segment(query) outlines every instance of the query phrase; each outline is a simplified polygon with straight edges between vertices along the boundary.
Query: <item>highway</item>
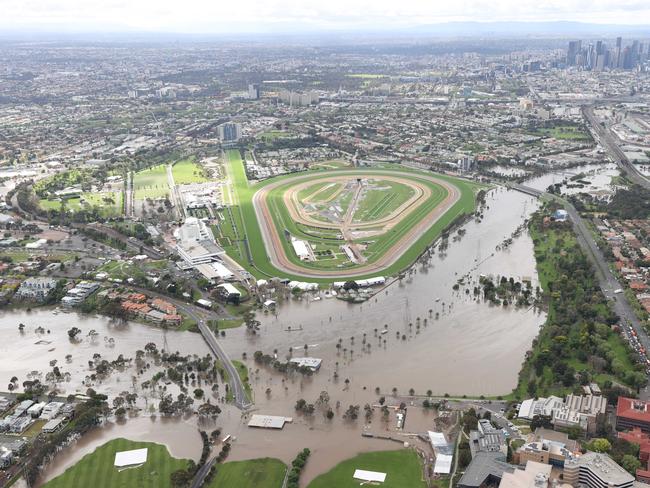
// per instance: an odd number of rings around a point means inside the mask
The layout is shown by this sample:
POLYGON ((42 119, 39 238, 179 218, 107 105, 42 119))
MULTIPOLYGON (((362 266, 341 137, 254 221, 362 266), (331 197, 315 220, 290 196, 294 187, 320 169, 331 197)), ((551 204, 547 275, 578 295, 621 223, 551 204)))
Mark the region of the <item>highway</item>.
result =
POLYGON ((650 182, 629 160, 619 146, 615 135, 613 135, 609 127, 604 127, 595 116, 593 106, 583 106, 582 111, 583 115, 587 123, 591 130, 593 136, 605 149, 613 161, 626 173, 629 180, 647 189, 650 188, 650 182))

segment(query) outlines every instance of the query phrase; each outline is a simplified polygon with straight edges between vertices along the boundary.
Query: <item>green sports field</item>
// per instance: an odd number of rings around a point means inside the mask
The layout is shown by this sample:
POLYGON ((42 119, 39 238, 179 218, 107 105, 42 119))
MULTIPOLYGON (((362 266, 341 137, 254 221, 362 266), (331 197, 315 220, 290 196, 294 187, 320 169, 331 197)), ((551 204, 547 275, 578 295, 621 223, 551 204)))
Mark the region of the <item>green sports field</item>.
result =
POLYGON ((228 462, 218 467, 217 474, 209 485, 205 485, 209 488, 281 488, 287 467, 284 463, 279 460, 271 458, 263 458, 244 461, 228 462))
MULTIPOLYGON (((85 208, 98 207, 101 214, 106 217, 114 217, 122 214, 123 203, 122 202, 123 196, 122 192, 105 192, 97 193, 85 192, 79 197, 66 199, 63 203, 64 208, 68 211, 76 212, 85 208)), ((60 210, 62 206, 62 201, 58 199, 49 200, 49 199, 39 200, 39 206, 46 210, 52 209, 56 210, 60 210)))
POLYGON ((196 163, 190 160, 184 160, 176 163, 171 167, 175 185, 179 185, 195 183, 202 183, 209 180, 204 176, 202 168, 196 163))
MULTIPOLYGON (((345 263, 339 249, 342 242, 333 235, 322 236, 322 229, 311 229, 298 224, 291 219, 282 199, 285 191, 294 185, 293 178, 313 175, 315 185, 318 178, 328 178, 330 173, 326 171, 279 176, 250 186, 238 150, 227 151, 227 171, 235 192, 235 205, 230 210, 234 215, 215 232, 222 242, 229 242, 234 248, 233 258, 258 278, 279 277, 300 280, 306 280, 302 276, 278 270, 269 262, 252 200, 254 194, 267 184, 286 181, 286 185, 282 184, 268 192, 267 199, 276 228, 282 235, 285 230, 295 237, 306 240, 315 245, 314 250, 323 253, 324 259, 302 263, 292 250, 291 243, 286 239, 281 239, 287 258, 305 268, 316 271, 320 269, 349 270, 353 273, 355 265, 350 262, 345 263)), ((475 206, 475 193, 482 187, 471 182, 442 175, 435 177, 453 183, 461 192, 461 198, 405 252, 390 266, 381 273, 388 276, 394 275, 410 266, 455 218, 465 213, 473 213, 475 206)), ((439 184, 417 177, 425 173, 399 166, 381 169, 396 176, 412 178, 431 190, 431 197, 410 213, 381 238, 368 243, 367 251, 368 263, 378 259, 409 230, 445 198, 447 192, 439 184)), ((337 171, 356 176, 375 177, 375 170, 351 169, 337 171)), ((308 281, 325 283, 342 280, 344 276, 315 278, 311 276, 308 281)), ((367 278, 380 274, 375 272, 355 278, 367 278)))
POLYGON ((169 184, 167 174, 166 165, 162 164, 135 173, 133 178, 134 198, 136 200, 163 198, 169 194, 169 184))
POLYGON ((68 488, 77 487, 100 488, 171 488, 170 476, 172 472, 187 467, 187 460, 172 458, 166 447, 159 444, 140 442, 120 438, 111 441, 99 447, 93 452, 85 456, 76 464, 54 479, 43 486, 43 488, 68 488), (115 453, 132 449, 148 448, 148 455, 146 463, 138 467, 124 469, 120 472, 114 465, 115 453))
POLYGON ((352 479, 356 469, 380 472, 387 474, 385 482, 381 484, 381 488, 423 488, 427 486, 422 477, 422 468, 420 460, 415 451, 405 449, 397 451, 385 451, 364 453, 340 463, 328 472, 319 476, 308 484, 307 488, 356 488, 360 487, 360 481, 352 479))

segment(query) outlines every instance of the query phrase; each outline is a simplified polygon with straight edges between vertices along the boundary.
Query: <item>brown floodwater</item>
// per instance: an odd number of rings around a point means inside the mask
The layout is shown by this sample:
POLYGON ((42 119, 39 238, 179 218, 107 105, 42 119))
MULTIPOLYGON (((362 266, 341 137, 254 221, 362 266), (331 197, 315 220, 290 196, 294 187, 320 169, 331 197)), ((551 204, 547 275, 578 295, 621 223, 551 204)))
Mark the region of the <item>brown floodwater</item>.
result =
MULTIPOLYGON (((445 255, 435 254, 426 265, 417 265, 411 275, 394 283, 363 304, 350 304, 334 299, 289 301, 280 305, 277 315, 258 314, 263 326, 255 337, 241 329, 228 330, 221 342, 232 358, 241 360, 246 351, 255 399, 255 412, 295 417, 282 431, 249 429, 239 409, 226 405, 216 424, 236 439, 229 460, 271 456, 290 462, 301 448, 309 447, 313 453, 302 477, 303 485, 340 461, 362 451, 400 448, 398 443, 361 437, 363 429, 379 433, 388 431, 400 440, 403 433, 394 432, 394 414, 386 425, 376 412, 370 427, 364 427, 363 409, 357 422, 346 422, 341 417, 350 404, 376 404, 375 387, 391 399, 393 387, 404 396, 411 387, 421 396, 429 389, 435 394, 499 395, 513 389, 523 358, 545 317, 539 310, 496 307, 476 301, 461 288, 457 292, 451 288, 463 274, 472 289, 481 274, 537 280, 531 240, 525 232, 506 248, 499 247, 538 206, 534 198, 499 188, 489 193, 483 221, 465 224, 466 234, 456 241, 451 238, 445 255), (308 344, 308 355, 324 359, 320 371, 308 379, 296 374, 288 378, 258 366, 252 360, 254 350, 285 357, 292 346, 296 357, 304 355, 303 345, 308 344), (293 408, 298 397, 314 403, 322 390, 328 392, 336 416, 329 422, 319 410, 309 419, 296 414, 293 408), (378 333, 387 326, 387 334, 378 333), (335 348, 340 338, 342 348, 335 348)), ((72 373, 72 380, 61 387, 67 392, 85 391, 84 377, 88 374, 87 362, 96 351, 111 360, 121 353, 130 358, 150 340, 163 348, 164 331, 135 323, 115 328, 106 318, 53 313, 43 310, 37 312, 11 311, 0 315, 0 382, 7 382, 15 374, 21 383, 31 370, 48 370, 50 359, 57 359, 63 370, 72 373), (83 342, 70 345, 66 330, 73 325, 82 329, 83 342), (33 330, 40 324, 52 333, 39 336, 33 330), (85 335, 92 328, 100 334, 94 342, 85 335), (20 321, 26 324, 25 334, 17 332, 20 321), (72 363, 64 361, 67 353, 72 354, 72 363), (48 340, 51 344, 36 344, 39 339, 48 340), (116 341, 112 347, 106 340, 111 337, 116 341)), ((125 437, 166 443, 174 456, 198 458, 201 448, 194 416, 181 421, 153 421, 144 416, 129 420, 123 425, 111 424, 92 433, 56 458, 43 477, 48 480, 112 437, 125 437)), ((199 334, 167 332, 168 349, 204 355, 208 351, 199 334)), ((433 414, 414 407, 409 410, 405 433, 416 433, 434 429, 433 414)), ((133 372, 127 371, 92 386, 108 395, 130 389, 133 372)))

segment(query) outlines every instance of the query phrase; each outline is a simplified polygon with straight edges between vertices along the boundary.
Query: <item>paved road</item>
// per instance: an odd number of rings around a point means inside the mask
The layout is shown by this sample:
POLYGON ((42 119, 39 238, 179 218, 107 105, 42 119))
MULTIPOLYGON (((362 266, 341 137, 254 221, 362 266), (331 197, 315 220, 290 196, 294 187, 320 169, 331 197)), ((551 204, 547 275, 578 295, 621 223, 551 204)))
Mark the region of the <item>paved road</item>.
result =
POLYGON ((173 168, 171 164, 168 164, 166 167, 167 176, 168 180, 168 184, 170 188, 170 193, 171 199, 175 209, 175 212, 182 218, 186 218, 185 209, 181 196, 173 176, 173 168))
POLYGON ((208 461, 199 469, 194 478, 191 485, 191 488, 200 488, 204 484, 206 476, 208 475, 212 467, 216 462, 216 457, 214 457, 208 461))
POLYGON ((209 327, 201 320, 197 324, 204 339, 214 354, 221 362, 224 366, 229 376, 229 384, 235 400, 235 405, 239 408, 243 410, 250 408, 252 404, 247 397, 243 383, 236 369, 228 356, 222 348, 217 340, 215 335, 209 327))
POLYGON ((584 106, 582 110, 583 115, 589 126, 595 139, 606 149, 611 158, 623 171, 627 173, 627 178, 633 182, 646 188, 650 188, 650 181, 643 174, 639 172, 635 165, 631 163, 619 146, 617 138, 611 131, 609 127, 603 126, 594 114, 593 106, 584 106))
POLYGON ((134 217, 134 210, 133 199, 134 195, 133 182, 133 172, 129 171, 128 170, 127 175, 125 189, 125 215, 128 217, 134 217))

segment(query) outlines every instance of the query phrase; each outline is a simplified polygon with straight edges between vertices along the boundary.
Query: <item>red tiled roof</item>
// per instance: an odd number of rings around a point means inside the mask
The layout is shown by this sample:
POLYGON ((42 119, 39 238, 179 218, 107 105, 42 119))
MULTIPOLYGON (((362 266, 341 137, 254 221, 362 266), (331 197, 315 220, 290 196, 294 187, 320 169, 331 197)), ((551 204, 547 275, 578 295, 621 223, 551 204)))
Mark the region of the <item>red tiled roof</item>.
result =
POLYGON ((625 397, 619 397, 617 405, 616 415, 623 418, 633 420, 650 423, 650 402, 645 402, 638 400, 625 397), (643 410, 634 408, 634 404, 642 404, 646 406, 643 410))

